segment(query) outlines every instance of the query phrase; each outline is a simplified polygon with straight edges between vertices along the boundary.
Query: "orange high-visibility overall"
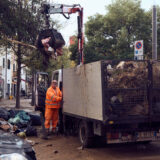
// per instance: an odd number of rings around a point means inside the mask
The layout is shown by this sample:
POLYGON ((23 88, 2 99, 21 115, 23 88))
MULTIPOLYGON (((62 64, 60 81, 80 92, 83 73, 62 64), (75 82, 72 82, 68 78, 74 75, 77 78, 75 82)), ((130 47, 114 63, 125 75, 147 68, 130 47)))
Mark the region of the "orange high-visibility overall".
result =
POLYGON ((46 94, 45 107, 45 128, 48 129, 50 128, 50 122, 52 119, 52 129, 54 130, 56 128, 58 121, 58 111, 60 107, 60 102, 62 99, 62 94, 59 88, 57 86, 55 90, 51 87, 49 88, 48 89, 46 94))

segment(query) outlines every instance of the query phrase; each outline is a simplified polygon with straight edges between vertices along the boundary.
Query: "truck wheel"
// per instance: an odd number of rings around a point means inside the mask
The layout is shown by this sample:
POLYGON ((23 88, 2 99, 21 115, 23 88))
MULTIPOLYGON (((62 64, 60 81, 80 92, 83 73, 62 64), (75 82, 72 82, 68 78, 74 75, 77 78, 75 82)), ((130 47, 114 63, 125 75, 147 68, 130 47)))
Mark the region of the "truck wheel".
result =
POLYGON ((83 147, 91 147, 93 144, 93 128, 91 124, 87 122, 83 121, 81 121, 79 127, 79 138, 81 143, 83 147))

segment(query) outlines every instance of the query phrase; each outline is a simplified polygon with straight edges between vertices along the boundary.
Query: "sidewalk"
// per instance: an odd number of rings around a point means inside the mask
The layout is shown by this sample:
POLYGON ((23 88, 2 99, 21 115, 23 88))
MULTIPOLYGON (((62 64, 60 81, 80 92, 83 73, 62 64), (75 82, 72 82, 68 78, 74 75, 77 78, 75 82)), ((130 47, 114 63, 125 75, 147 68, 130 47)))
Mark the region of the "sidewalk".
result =
MULTIPOLYGON (((20 106, 19 110, 23 110, 27 112, 35 112, 34 107, 35 106, 31 106, 31 99, 27 99, 21 98, 20 101, 20 106)), ((11 100, 7 99, 2 99, 0 102, 0 107, 2 107, 8 109, 14 109, 12 108, 17 109, 15 108, 16 104, 16 100, 15 99, 11 100)))

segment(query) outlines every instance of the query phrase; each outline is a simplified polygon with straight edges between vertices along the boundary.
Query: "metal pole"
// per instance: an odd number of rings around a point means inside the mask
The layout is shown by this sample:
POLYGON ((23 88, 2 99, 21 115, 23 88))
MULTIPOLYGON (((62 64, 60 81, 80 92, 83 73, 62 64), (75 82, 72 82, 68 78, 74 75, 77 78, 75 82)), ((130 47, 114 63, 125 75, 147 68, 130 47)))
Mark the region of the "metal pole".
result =
POLYGON ((157 60, 157 14, 156 5, 153 5, 152 16, 152 58, 153 60, 157 60))
POLYGON ((6 45, 6 49, 5 60, 5 75, 4 88, 4 97, 6 100, 7 96, 6 98, 7 88, 7 47, 6 45))

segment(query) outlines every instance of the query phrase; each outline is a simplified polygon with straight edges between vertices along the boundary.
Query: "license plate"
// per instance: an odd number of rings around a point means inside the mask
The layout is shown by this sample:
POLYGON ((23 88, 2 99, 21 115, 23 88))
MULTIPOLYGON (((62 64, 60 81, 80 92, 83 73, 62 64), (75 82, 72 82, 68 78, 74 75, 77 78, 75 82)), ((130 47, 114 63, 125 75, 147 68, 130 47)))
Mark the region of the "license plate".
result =
POLYGON ((146 132, 138 132, 138 138, 145 138, 154 137, 154 132, 152 131, 148 131, 146 132))

